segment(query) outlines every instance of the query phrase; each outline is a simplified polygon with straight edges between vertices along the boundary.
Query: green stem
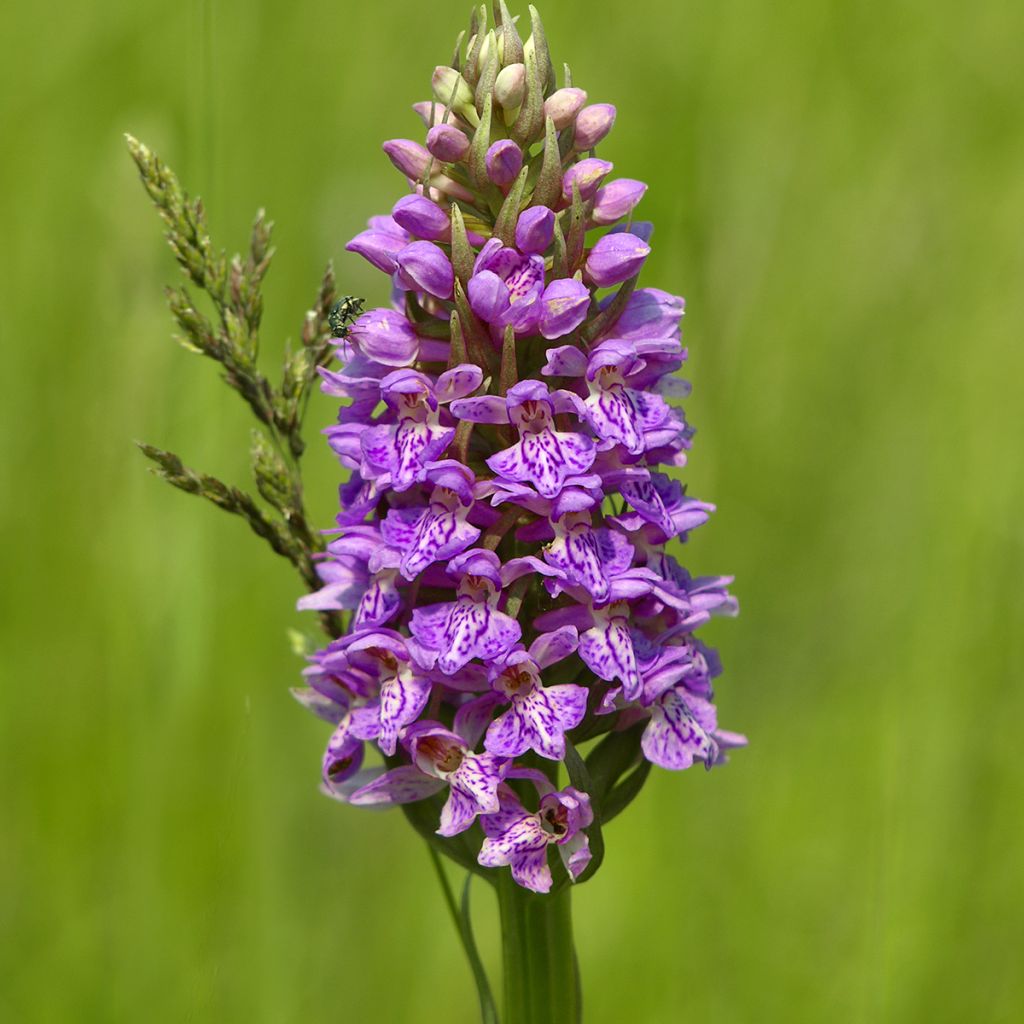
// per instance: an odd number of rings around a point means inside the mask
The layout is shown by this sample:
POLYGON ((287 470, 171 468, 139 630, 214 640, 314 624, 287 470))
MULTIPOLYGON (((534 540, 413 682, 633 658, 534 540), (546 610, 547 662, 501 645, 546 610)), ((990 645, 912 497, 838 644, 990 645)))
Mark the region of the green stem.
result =
POLYGON ((567 886, 554 894, 538 895, 521 888, 506 873, 497 884, 502 940, 504 983, 502 1024, 578 1024, 583 1018, 572 932, 571 909, 571 887, 567 886))

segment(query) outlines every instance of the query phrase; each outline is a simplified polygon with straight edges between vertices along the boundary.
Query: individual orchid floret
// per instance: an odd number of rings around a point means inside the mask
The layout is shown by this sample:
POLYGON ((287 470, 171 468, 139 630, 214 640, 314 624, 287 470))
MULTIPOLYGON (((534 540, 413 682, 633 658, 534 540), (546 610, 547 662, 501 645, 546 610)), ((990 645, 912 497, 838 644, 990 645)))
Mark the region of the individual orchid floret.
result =
POLYGON ((548 340, 554 340, 570 333, 580 326, 586 318, 591 304, 591 295, 589 289, 578 280, 571 278, 554 280, 546 287, 541 298, 541 313, 539 325, 539 333, 548 340))
POLYGON ((489 752, 473 753, 463 737, 436 722, 420 721, 407 730, 402 741, 413 762, 387 771, 355 791, 348 799, 352 804, 364 806, 404 804, 420 801, 448 787, 449 797, 442 809, 438 834, 447 837, 457 835, 470 827, 479 814, 499 812, 498 787, 503 778, 508 761, 489 752))
POLYGON ((616 116, 616 108, 610 104, 593 104, 583 108, 576 117, 574 139, 574 146, 579 151, 591 150, 608 135, 614 125, 616 116))
POLYGON ((594 198, 604 180, 614 167, 611 163, 597 158, 588 158, 572 165, 563 175, 562 190, 562 197, 567 202, 571 202, 574 188, 578 189, 581 199, 585 201, 594 198))
POLYGON ((495 80, 493 92, 496 101, 505 111, 513 111, 518 109, 522 102, 526 86, 526 68, 524 63, 518 62, 503 67, 498 73, 495 80))
POLYGON ((593 441, 581 433, 556 430, 553 416, 566 412, 583 413, 583 403, 569 391, 551 391, 540 381, 526 380, 513 386, 504 399, 491 395, 454 402, 451 411, 459 418, 477 422, 514 425, 519 432, 520 442, 488 458, 487 465, 503 480, 532 484, 543 497, 554 498, 570 476, 586 473, 594 462, 595 450, 593 441))
POLYGON ((500 559, 491 550, 471 549, 453 559, 447 569, 448 575, 458 581, 456 601, 414 608, 409 629, 425 653, 419 655, 421 662, 431 668, 435 662, 441 672, 451 675, 474 658, 492 661, 508 652, 520 638, 522 631, 518 622, 496 608, 503 584, 500 559))
MULTIPOLYGON (((419 239, 438 241, 445 241, 450 238, 451 224, 449 215, 435 203, 424 195, 412 194, 403 197, 397 201, 392 211, 392 217, 403 229, 419 239)), ((397 257, 403 252, 404 248, 394 255, 396 268, 400 265, 397 257)))
POLYGON ((425 473, 425 481, 434 485, 427 507, 403 507, 390 510, 381 525, 381 532, 386 541, 402 552, 399 563, 401 573, 407 580, 412 580, 434 562, 452 558, 471 546, 480 535, 480 529, 466 521, 474 502, 474 475, 469 468, 453 460, 444 460, 430 464, 425 473))
POLYGON ((619 491, 635 512, 625 512, 613 521, 625 531, 633 532, 641 530, 645 524, 658 532, 648 543, 657 546, 674 537, 685 534, 706 522, 715 509, 713 505, 688 496, 682 484, 662 473, 652 472, 644 479, 624 480, 619 491))
POLYGON ((425 707, 431 691, 431 679, 413 664, 404 638, 392 629, 369 629, 355 632, 334 643, 330 649, 334 663, 345 669, 359 671, 376 683, 377 695, 352 712, 352 731, 357 738, 376 741, 383 752, 389 756, 395 753, 400 731, 417 720, 425 707))
MULTIPOLYGON (((351 327, 346 341, 368 359, 388 367, 403 367, 412 365, 419 356, 422 341, 406 318, 395 310, 380 308, 367 311, 356 320, 351 327)), ((336 383, 339 375, 333 375, 336 383)))
POLYGON ((452 295, 454 280, 454 274, 450 260, 438 246, 429 241, 414 241, 394 255, 397 269, 397 279, 402 286, 410 290, 422 292, 440 299, 449 299, 452 295))
POLYGON ((560 509, 556 507, 551 522, 555 538, 544 548, 544 559, 562 573, 560 578, 549 581, 549 589, 554 597, 565 587, 574 585, 582 587, 598 605, 609 600, 613 581, 631 568, 635 549, 620 532, 603 528, 594 530, 590 511, 571 509, 559 515, 560 509))
POLYGON ((487 151, 485 157, 485 165, 488 177, 493 183, 503 188, 509 186, 516 178, 519 173, 523 163, 523 155, 521 150, 510 138, 494 143, 487 151))
MULTIPOLYGON (((494 701, 510 706, 490 723, 483 743, 489 752, 513 759, 531 750, 548 759, 561 760, 565 755, 565 733, 580 724, 586 712, 588 692, 585 687, 569 683, 545 687, 540 680, 543 670, 569 656, 578 646, 578 632, 571 626, 537 636, 528 650, 519 646, 494 663, 489 669, 494 701)), ((485 696, 482 701, 492 702, 492 696, 485 696)))
POLYGON ((325 587, 299 600, 298 607, 302 610, 354 610, 353 626, 358 629, 385 625, 397 615, 402 604, 397 585, 398 570, 401 554, 398 549, 388 544, 375 525, 359 524, 344 529, 341 536, 328 544, 328 560, 318 565, 318 573, 326 582, 325 587))
POLYGON ((548 351, 546 364, 542 371, 544 375, 584 378, 587 389, 584 405, 584 416, 602 442, 599 448, 603 450, 621 444, 631 454, 638 455, 661 441, 660 435, 649 439, 648 434, 656 431, 670 419, 671 413, 667 403, 658 395, 628 386, 645 365, 632 343, 613 339, 602 343, 587 357, 575 346, 562 346, 548 351))
MULTIPOLYGON (((499 788, 500 809, 498 813, 480 817, 485 837, 478 859, 479 864, 488 867, 510 866, 513 879, 520 885, 537 893, 548 893, 554 880, 547 862, 547 847, 556 844, 570 878, 574 880, 580 876, 591 858, 588 839, 584 831, 594 820, 588 795, 572 787, 555 792, 539 773, 531 773, 539 790, 543 789, 537 812, 528 812, 508 785, 499 788)), ((527 774, 517 770, 516 775, 527 774)))
POLYGON ((451 67, 439 65, 435 69, 432 79, 432 87, 435 98, 440 105, 450 107, 455 113, 475 126, 479 120, 474 101, 473 91, 460 73, 451 67))
POLYGON ((536 327, 541 315, 540 302, 544 289, 544 260, 538 255, 525 255, 512 248, 504 247, 499 238, 491 238, 483 247, 474 264, 474 272, 468 289, 474 312, 487 322, 503 327, 510 324, 517 334, 532 332, 536 327), (484 287, 473 282, 475 278, 487 274, 484 287))
POLYGON ((591 217, 593 224, 600 226, 610 225, 629 215, 642 199, 647 189, 647 184, 633 179, 623 178, 616 180, 597 190, 594 196, 594 205, 591 217))
POLYGON ((544 116, 552 119, 555 128, 560 131, 569 126, 586 103, 587 95, 583 89, 569 87, 560 89, 551 94, 544 102, 544 116))
POLYGON ((703 762, 708 769, 720 761, 722 748, 746 746, 747 738, 737 734, 720 732, 717 727, 717 713, 713 703, 680 685, 668 688, 654 700, 650 707, 651 718, 641 738, 641 746, 645 757, 654 764, 670 770, 683 770, 692 766, 695 760, 703 762))
POLYGON ((681 321, 685 311, 685 303, 682 298, 656 288, 636 289, 630 296, 622 312, 611 327, 610 337, 639 343, 664 339, 679 341, 681 321))
POLYGON ((438 124, 431 127, 427 135, 427 148, 431 155, 443 162, 450 163, 459 162, 466 157, 470 149, 470 140, 460 129, 450 124, 438 124))
POLYGON ((369 228, 357 235, 347 243, 346 250, 360 254, 377 269, 389 274, 396 270, 395 255, 411 241, 408 233, 390 216, 379 216, 370 219, 369 228))
POLYGON ((539 254, 545 252, 552 243, 556 219, 553 211, 545 206, 536 206, 523 211, 518 220, 515 233, 516 246, 523 254, 539 254))
POLYGON ((580 630, 578 653, 584 662, 599 678, 608 682, 620 681, 627 700, 635 700, 640 694, 642 684, 630 623, 633 614, 629 600, 651 592, 653 574, 649 569, 622 571, 612 582, 607 604, 590 601, 582 593, 580 603, 543 613, 533 623, 534 628, 544 631, 572 624, 580 630))
POLYGON ((415 181, 420 179, 426 174, 430 164, 430 153, 420 144, 408 139, 394 139, 385 142, 382 147, 393 165, 410 180, 415 181))
POLYGON ((651 250, 649 245, 634 234, 623 232, 606 235, 599 240, 591 250, 586 260, 586 271, 591 281, 598 287, 609 287, 624 282, 638 273, 651 250))
POLYGON ((454 437, 455 429, 441 425, 439 410, 440 405, 473 392, 480 385, 483 375, 480 368, 466 363, 444 372, 434 386, 427 376, 412 370, 397 370, 385 377, 380 383, 380 393, 397 421, 373 427, 361 435, 363 461, 362 474, 365 478, 387 474, 390 485, 397 491, 403 491, 426 478, 427 465, 441 457, 454 437))
POLYGON ((309 685, 291 689, 295 699, 319 718, 335 727, 326 748, 322 763, 323 786, 334 795, 339 787, 357 774, 363 762, 365 743, 352 734, 351 710, 354 695, 314 664, 304 674, 309 685))

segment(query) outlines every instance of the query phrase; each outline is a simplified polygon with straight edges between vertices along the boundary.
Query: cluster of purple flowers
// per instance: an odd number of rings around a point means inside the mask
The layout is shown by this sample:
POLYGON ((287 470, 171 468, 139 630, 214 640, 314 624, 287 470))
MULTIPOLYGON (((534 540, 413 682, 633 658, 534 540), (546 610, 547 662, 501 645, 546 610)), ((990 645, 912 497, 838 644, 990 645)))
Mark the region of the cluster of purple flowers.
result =
POLYGON ((489 32, 478 23, 463 59, 434 71, 434 101, 415 105, 428 128, 425 145, 407 139, 385 142, 384 150, 407 181, 408 192, 347 246, 392 278, 393 305, 364 313, 337 346, 341 369, 323 372, 323 390, 346 401, 327 439, 351 477, 340 490, 341 508, 320 572, 325 586, 299 603, 302 608, 344 611, 347 632, 312 657, 299 698, 335 726, 322 765, 326 792, 355 805, 401 804, 434 798, 439 806, 439 836, 456 836, 479 823, 483 834, 478 860, 484 866, 510 866, 517 883, 543 893, 553 885, 547 847, 555 846, 573 879, 590 861, 587 831, 598 809, 578 786, 557 787, 568 744, 645 722, 636 755, 668 770, 715 764, 744 738, 718 729, 711 688, 720 663, 694 633, 712 614, 736 612, 726 578, 694 578, 665 548, 706 521, 713 507, 690 496, 670 472, 684 466, 693 432, 671 399, 683 396, 682 299, 636 282, 650 248, 651 226, 631 219, 647 186, 633 179, 609 179, 613 165, 593 154, 616 120, 614 106, 588 103, 583 89, 556 85, 537 17, 525 45, 502 2, 498 26, 489 32), (386 764, 362 770, 366 744, 376 744, 386 764))

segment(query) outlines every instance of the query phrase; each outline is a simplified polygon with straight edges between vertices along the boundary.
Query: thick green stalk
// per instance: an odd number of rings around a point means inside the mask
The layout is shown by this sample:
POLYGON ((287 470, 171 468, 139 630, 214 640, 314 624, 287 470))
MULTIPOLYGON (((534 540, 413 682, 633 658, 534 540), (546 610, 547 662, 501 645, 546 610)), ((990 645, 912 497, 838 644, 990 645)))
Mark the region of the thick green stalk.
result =
POLYGON ((504 982, 502 1024, 577 1024, 583 1019, 572 931, 570 885, 551 895, 534 894, 518 886, 506 871, 497 885, 502 941, 504 982))

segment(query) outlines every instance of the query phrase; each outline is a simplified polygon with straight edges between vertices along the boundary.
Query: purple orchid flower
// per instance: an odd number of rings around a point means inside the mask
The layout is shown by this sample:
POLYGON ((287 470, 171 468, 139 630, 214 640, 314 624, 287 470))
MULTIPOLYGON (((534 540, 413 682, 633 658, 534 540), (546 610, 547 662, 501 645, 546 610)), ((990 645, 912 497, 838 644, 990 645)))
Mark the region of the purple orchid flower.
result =
POLYGON ((475 391, 484 377, 480 368, 469 364, 462 364, 441 374, 434 385, 425 374, 410 370, 399 370, 387 375, 380 383, 380 393, 395 418, 395 422, 374 427, 361 435, 362 464, 359 471, 364 478, 379 477, 386 473, 393 489, 402 491, 425 479, 427 465, 441 457, 454 437, 455 429, 441 425, 438 407, 475 391))
POLYGON ((348 800, 355 805, 391 805, 415 802, 448 788, 448 798, 442 810, 438 834, 449 838, 470 828, 478 815, 499 812, 500 806, 497 792, 509 761, 488 752, 477 754, 472 752, 464 737, 436 722, 420 721, 406 732, 403 741, 413 763, 389 770, 355 791, 348 800))
POLYGON ((481 816, 481 824, 486 835, 478 859, 479 864, 489 867, 510 866, 514 880, 520 885, 537 893, 548 893, 554 881, 547 863, 547 847, 556 844, 570 878, 575 882, 591 859, 588 840, 584 831, 594 820, 588 795, 572 787, 555 791, 541 774, 516 771, 517 776, 530 775, 541 793, 537 812, 528 812, 511 789, 505 785, 499 788, 500 809, 498 813, 481 816))
POLYGON ((483 247, 475 262, 473 276, 468 283, 468 293, 474 312, 484 320, 499 327, 511 325, 517 334, 527 334, 535 331, 541 315, 540 301, 544 290, 544 260, 539 255, 521 253, 513 248, 504 247, 499 238, 491 238, 483 247))
POLYGON ((346 250, 357 253, 365 258, 377 269, 389 274, 395 273, 397 266, 393 257, 411 241, 409 234, 390 216, 379 216, 370 219, 369 228, 357 235, 347 243, 346 250))
POLYGON ((331 645, 326 663, 336 671, 354 671, 373 681, 377 695, 352 711, 351 733, 360 740, 376 740, 381 750, 389 756, 395 753, 400 732, 415 721, 423 710, 430 695, 431 679, 413 664, 404 638, 392 629, 367 629, 352 633, 331 645))
POLYGON ((458 581, 457 600, 414 609, 409 629, 423 650, 419 657, 424 666, 432 669, 434 662, 443 673, 451 675, 474 658, 491 661, 507 653, 522 635, 519 623, 496 607, 502 588, 509 579, 497 556, 490 550, 472 549, 454 558, 449 564, 447 573, 458 581))
POLYGON ((509 707, 489 724, 484 741, 486 750, 504 757, 515 758, 530 750, 548 759, 561 760, 565 755, 565 733, 580 724, 586 712, 588 692, 585 687, 573 684, 563 684, 545 687, 541 681, 541 671, 571 655, 579 645, 576 628, 569 626, 538 636, 528 650, 519 645, 494 663, 489 672, 493 693, 477 699, 489 712, 495 707, 507 703, 509 707))
POLYGON ((546 363, 542 370, 543 375, 582 378, 588 391, 584 400, 584 416, 601 441, 601 451, 620 444, 633 455, 641 454, 648 448, 675 437, 681 428, 672 421, 672 411, 662 397, 630 386, 646 365, 632 342, 609 339, 597 347, 588 358, 579 349, 572 346, 563 346, 548 350, 546 363), (663 438, 659 431, 671 423, 669 438, 663 438))
POLYGON ((595 448, 591 439, 577 432, 556 430, 553 416, 565 412, 583 413, 583 403, 569 391, 550 391, 541 381, 525 380, 510 388, 505 398, 486 396, 458 401, 452 405, 452 413, 460 418, 485 423, 513 423, 519 432, 520 442, 487 459, 487 465, 503 480, 532 484, 541 495, 550 498, 557 496, 569 476, 586 473, 594 462, 595 448))
POLYGON ((474 475, 468 468, 452 460, 444 460, 428 465, 424 479, 434 485, 427 507, 405 507, 390 510, 381 526, 381 532, 386 541, 401 552, 398 566, 405 579, 412 580, 435 561, 452 558, 472 545, 480 535, 480 529, 466 521, 474 502, 474 475))

